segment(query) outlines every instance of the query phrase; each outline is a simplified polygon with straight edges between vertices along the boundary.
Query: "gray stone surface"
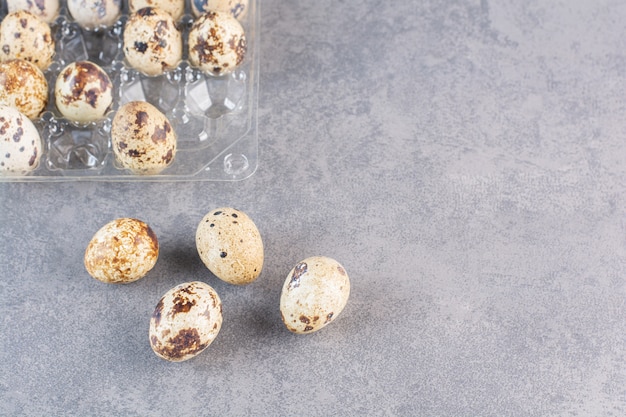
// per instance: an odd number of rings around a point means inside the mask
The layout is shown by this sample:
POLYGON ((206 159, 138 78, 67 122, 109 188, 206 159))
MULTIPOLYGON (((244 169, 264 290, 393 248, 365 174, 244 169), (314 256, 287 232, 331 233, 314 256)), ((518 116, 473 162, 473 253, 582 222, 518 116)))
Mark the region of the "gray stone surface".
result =
POLYGON ((260 166, 252 178, 232 183, 139 184, 113 183, 0 183, 0 415, 159 416, 195 415, 392 416, 626 416, 626 286, 626 98, 626 6, 619 1, 350 1, 279 2, 263 1, 260 94, 260 166), (213 285, 224 301, 224 324, 216 341, 201 356, 180 364, 165 363, 152 353, 147 338, 149 317, 160 295, 175 285, 195 278, 213 285), (315 254, 332 256, 343 264, 352 278, 352 294, 346 309, 333 325, 308 336, 293 335, 282 326, 278 305, 282 281, 295 262, 315 254), (195 252, 194 231, 205 212, 223 204, 238 207, 255 219, 266 244, 266 265, 258 282, 244 288, 221 283, 204 268, 195 252), (107 286, 88 277, 81 260, 88 241, 101 224, 120 216, 135 216, 150 223, 161 240, 161 257, 147 278, 126 286, 107 286))

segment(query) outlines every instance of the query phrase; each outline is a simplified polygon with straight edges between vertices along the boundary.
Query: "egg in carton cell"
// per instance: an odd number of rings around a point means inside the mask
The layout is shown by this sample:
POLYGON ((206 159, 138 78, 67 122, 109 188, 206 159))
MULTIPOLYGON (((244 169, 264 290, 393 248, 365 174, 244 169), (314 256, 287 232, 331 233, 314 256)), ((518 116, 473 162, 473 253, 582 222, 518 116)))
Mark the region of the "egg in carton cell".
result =
MULTIPOLYGON (((48 103, 40 118, 34 120, 45 137, 49 154, 46 159, 46 167, 51 170, 81 169, 98 169, 108 163, 110 151, 110 124, 114 113, 119 106, 130 101, 146 101, 154 105, 170 119, 181 140, 180 149, 191 151, 211 147, 218 141, 222 146, 227 144, 220 136, 225 134, 234 139, 241 137, 251 125, 244 115, 236 118, 236 113, 245 110, 248 82, 246 62, 240 57, 233 71, 212 71, 199 69, 199 60, 194 67, 189 64, 189 33, 192 29, 198 7, 202 5, 217 7, 213 1, 197 1, 186 5, 186 13, 181 15, 177 22, 177 26, 183 38, 183 50, 176 66, 165 70, 162 74, 147 74, 140 68, 133 68, 124 53, 124 27, 128 20, 127 8, 137 7, 138 1, 120 4, 120 11, 116 20, 110 20, 110 14, 102 14, 108 20, 104 25, 84 20, 84 16, 77 18, 72 15, 71 0, 59 4, 59 14, 50 22, 51 32, 56 44, 53 62, 43 70, 49 85, 48 103), (99 65, 112 78, 114 86, 114 99, 104 117, 98 120, 85 121, 68 118, 57 104, 54 87, 63 70, 76 61, 88 61, 99 65)), ((245 18, 248 6, 247 2, 222 1, 227 9, 242 20, 245 28, 245 18)), ((8 9, 20 0, 9 0, 8 9)), ((44 4, 54 8, 54 1, 48 0, 44 4)), ((134 41, 132 45, 141 45, 141 41, 134 41)), ((6 7, 2 13, 6 16, 9 11, 6 7)), ((94 0, 104 5, 106 1, 94 0)))
MULTIPOLYGON (((175 68, 159 73, 159 66, 154 67, 154 61, 160 62, 156 53, 145 59, 145 55, 149 55, 153 49, 157 49, 158 42, 146 43, 133 37, 139 31, 125 32, 124 49, 127 59, 121 78, 121 103, 139 100, 148 101, 169 117, 176 131, 182 132, 183 143, 181 149, 201 149, 207 147, 234 118, 227 116, 241 111, 244 107, 248 85, 248 65, 244 62, 242 52, 239 60, 232 58, 232 52, 237 46, 225 46, 224 54, 226 61, 213 60, 215 71, 198 68, 202 63, 199 59, 193 62, 193 51, 202 49, 197 43, 201 36, 197 33, 193 35, 197 20, 186 14, 179 22, 183 38, 182 58, 175 68), (146 74, 142 67, 142 60, 147 61, 152 74, 146 74), (138 57, 136 65, 129 65, 130 57, 138 57)), ((246 40, 240 33, 235 37, 245 45, 246 40)), ((224 39, 218 42, 223 45, 235 44, 224 39)), ((203 34, 212 33, 210 28, 205 28, 203 34)), ((211 14, 217 20, 222 14, 211 14)), ((205 49, 212 49, 213 45, 205 45, 205 49)), ((164 67, 171 65, 163 62, 164 67)), ((210 60, 204 59, 205 64, 210 60)))

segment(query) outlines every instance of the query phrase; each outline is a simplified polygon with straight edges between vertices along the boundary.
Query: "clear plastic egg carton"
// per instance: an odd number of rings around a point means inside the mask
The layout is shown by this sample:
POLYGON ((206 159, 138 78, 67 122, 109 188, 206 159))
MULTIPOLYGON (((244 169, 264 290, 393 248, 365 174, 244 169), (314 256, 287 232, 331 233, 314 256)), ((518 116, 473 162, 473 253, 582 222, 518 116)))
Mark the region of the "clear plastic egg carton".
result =
MULTIPOLYGON (((0 181, 66 181, 79 180, 102 181, 177 181, 199 180, 220 181, 245 179, 255 172, 258 161, 257 111, 259 60, 259 20, 258 1, 250 0, 247 13, 240 21, 246 33, 247 50, 244 60, 232 73, 220 76, 206 74, 190 66, 187 60, 188 34, 194 19, 190 4, 186 4, 186 13, 177 23, 183 38, 183 59, 176 68, 159 76, 147 76, 133 69, 125 63, 122 49, 124 24, 128 18, 128 4, 123 0, 121 16, 112 27, 89 30, 80 27, 70 16, 62 0, 60 15, 50 26, 56 43, 54 62, 44 73, 49 84, 49 94, 47 107, 35 124, 41 134, 45 146, 38 169, 22 176, 0 176, 0 181), (167 116, 177 135, 177 151, 173 163, 157 175, 138 175, 119 167, 112 152, 110 132, 113 117, 119 106, 130 101, 147 101, 167 116), (106 71, 114 84, 112 108, 106 119, 86 125, 76 124, 64 118, 55 106, 54 87, 58 75, 67 64, 85 60, 94 62, 106 71)), ((1 0, 0 18, 7 15, 6 2, 1 0)))

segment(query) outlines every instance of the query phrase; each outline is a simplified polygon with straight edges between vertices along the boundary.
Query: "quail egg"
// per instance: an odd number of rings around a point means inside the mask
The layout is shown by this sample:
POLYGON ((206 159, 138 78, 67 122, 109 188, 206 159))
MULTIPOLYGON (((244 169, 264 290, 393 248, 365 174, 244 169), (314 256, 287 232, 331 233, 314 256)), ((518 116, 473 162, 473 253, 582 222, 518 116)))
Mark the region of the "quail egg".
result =
POLYGON ((6 61, 12 59, 20 58, 31 62, 43 71, 47 69, 52 62, 55 50, 55 43, 51 34, 51 30, 49 25, 28 11, 22 10, 7 14, 0 25, 0 61, 6 61))
POLYGON ((132 218, 119 218, 108 223, 96 232, 87 247, 84 257, 84 264, 89 274, 94 278, 106 283, 129 283, 144 277, 156 264, 159 252, 158 238, 152 230, 145 222, 132 218))
POLYGON ((192 12, 197 17, 209 11, 217 11, 230 13, 230 14, 241 21, 247 13, 248 7, 248 0, 191 0, 192 12))
POLYGON ((80 26, 86 29, 95 29, 99 27, 108 27, 114 24, 120 16, 122 0, 67 0, 67 7, 70 15, 80 26))
POLYGON ((131 15, 124 28, 124 44, 123 48, 124 54, 130 66, 148 75, 158 75, 169 69, 175 68, 182 58, 182 37, 171 15, 157 8, 145 7, 131 15))
POLYGON ((59 14, 60 5, 58 0, 7 0, 8 12, 11 13, 20 10, 26 10, 38 17, 46 23, 51 24, 59 14))
POLYGON ((131 14, 136 12, 141 9, 145 7, 151 7, 160 9, 171 15, 174 20, 177 21, 181 18, 184 13, 185 9, 185 0, 129 0, 129 9, 131 14))
POLYGON ((247 48, 246 38, 243 27, 231 14, 224 12, 215 12, 211 11, 204 14, 195 20, 189 33, 189 60, 192 66, 197 67, 204 72, 215 75, 227 74, 236 69, 243 61, 247 48))
POLYGON ((219 333, 222 323, 222 303, 216 291, 210 285, 197 281, 178 285, 167 292, 163 296, 158 302, 150 320, 149 335, 150 344, 156 355, 163 359, 174 362, 184 361, 196 356, 206 349, 214 340, 219 333))
POLYGON ((0 63, 0 104, 10 105, 15 107, 22 113, 31 119, 36 119, 42 112, 46 106, 48 101, 48 84, 44 75, 38 67, 31 62, 19 59, 15 59, 0 63))
POLYGON ((111 132, 112 148, 118 163, 124 169, 128 169, 136 174, 152 175, 160 172, 172 163, 176 153, 177 145, 177 136, 166 116, 151 104, 141 101, 133 101, 122 105, 118 110, 113 120, 111 132))
POLYGON ((58 75, 55 86, 55 98, 56 106, 63 116, 72 121, 82 123, 87 123, 103 119, 111 108, 113 98, 112 93, 113 85, 107 73, 99 66, 89 61, 79 61, 68 65, 58 75))
POLYGON ((38 167, 43 148, 41 138, 39 132, 29 118, 18 111, 16 108, 4 105, 0 105, 0 173, 7 175, 24 174, 34 170, 38 167))
POLYGON ((345 269, 334 259, 323 256, 314 256, 301 261, 291 270, 286 279, 283 286, 280 299, 280 311, 283 322, 290 331, 301 334, 310 333, 321 329, 336 319, 346 305, 350 291, 350 281, 345 269))
POLYGON ((196 231, 196 244, 199 255, 206 267, 216 276, 220 279, 231 284, 242 285, 248 284, 256 280, 261 272, 264 260, 264 250, 261 236, 254 222, 245 213, 232 208, 224 207, 213 210, 206 214, 199 224, 196 231))

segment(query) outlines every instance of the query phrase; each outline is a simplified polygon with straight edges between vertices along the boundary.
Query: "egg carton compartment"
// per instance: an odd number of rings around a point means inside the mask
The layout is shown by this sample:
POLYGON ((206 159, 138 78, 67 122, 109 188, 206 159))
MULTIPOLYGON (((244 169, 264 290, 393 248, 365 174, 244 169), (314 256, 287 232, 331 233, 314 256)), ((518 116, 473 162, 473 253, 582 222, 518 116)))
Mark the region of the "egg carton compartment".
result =
MULTIPOLYGON (((127 4, 123 3, 121 16, 111 27, 86 30, 73 21, 62 1, 60 16, 50 25, 56 44, 54 62, 44 73, 48 82, 49 94, 47 107, 39 119, 34 121, 45 143, 40 165, 33 172, 20 176, 0 176, 0 181, 63 181, 80 180, 115 181, 240 180, 253 175, 258 163, 257 110, 259 58, 259 24, 258 1, 250 0, 245 18, 240 21, 246 33, 247 52, 243 62, 234 72, 219 76, 207 74, 191 66, 187 60, 188 34, 194 19, 187 3, 185 15, 177 22, 183 41, 183 58, 177 67, 158 76, 148 76, 131 67, 124 59, 123 48, 124 25, 128 19, 127 4), (131 101, 145 101, 153 105, 166 115, 177 135, 177 152, 172 164, 159 174, 146 176, 134 174, 119 166, 112 152, 110 134, 113 117, 120 106, 131 101), (55 106, 54 87, 57 77, 67 64, 85 60, 93 62, 106 71, 113 83, 113 103, 110 112, 104 120, 85 124, 76 123, 64 118, 55 106)), ((2 1, 1 18, 8 12, 2 1)))

